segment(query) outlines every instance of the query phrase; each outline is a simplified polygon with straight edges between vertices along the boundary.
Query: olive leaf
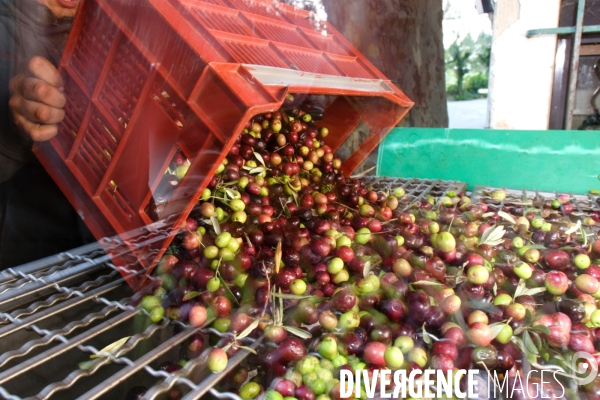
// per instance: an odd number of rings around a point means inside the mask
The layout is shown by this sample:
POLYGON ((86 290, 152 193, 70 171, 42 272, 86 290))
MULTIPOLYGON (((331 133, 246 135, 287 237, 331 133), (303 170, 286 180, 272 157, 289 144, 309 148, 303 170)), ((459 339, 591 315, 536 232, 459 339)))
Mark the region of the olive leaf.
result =
POLYGON ((544 325, 540 324, 531 327, 531 330, 542 333, 542 334, 549 335, 550 333, 550 331, 548 327, 544 325))
POLYGON ((230 189, 226 189, 225 191, 226 195, 232 199, 238 198, 240 194, 239 193, 238 191, 230 189))
POLYGON ((489 325, 489 327, 491 330, 492 335, 492 339, 494 339, 499 335, 502 330, 507 324, 503 322, 497 322, 489 325))
MULTIPOLYGON (((284 303, 283 298, 279 297, 278 301, 279 305, 278 312, 279 310, 279 323, 281 324, 283 323, 284 311, 284 303)), ((282 293, 281 288, 279 288, 279 293, 282 293)), ((275 303, 275 301, 272 302, 275 303)))
MULTIPOLYGON (((521 202, 514 201, 510 201, 509 204, 516 205, 522 205, 524 206, 531 205, 534 203, 531 201, 519 201, 521 202)), ((532 209, 535 210, 537 209, 532 209)))
POLYGON ((313 303, 317 304, 325 301, 330 299, 326 297, 310 297, 309 300, 310 301, 313 303))
POLYGON ((247 346, 240 345, 236 346, 240 349, 241 349, 245 350, 251 353, 256 355, 258 354, 257 351, 247 346))
POLYGON ((369 168, 366 170, 358 174, 354 175, 353 175, 349 178, 353 179, 357 179, 361 178, 377 168, 377 166, 372 166, 374 167, 369 168))
POLYGON ((308 331, 298 328, 290 326, 285 326, 285 325, 282 327, 292 334, 301 338, 302 339, 308 339, 312 338, 312 335, 308 331))
POLYGON ((554 354, 556 355, 553 355, 553 358, 562 362, 565 362, 565 359, 561 356, 563 355, 558 354, 554 354))
POLYGON ((269 303, 271 314, 275 320, 277 323, 276 312, 278 310, 276 305, 275 303, 275 299, 273 296, 273 295, 275 292, 275 287, 272 287, 271 292, 270 290, 270 295, 272 298, 270 302, 269 303))
POLYGON ((257 159, 263 166, 264 167, 266 166, 265 162, 262 156, 257 152, 253 152, 254 155, 257 159))
POLYGON ((526 284, 524 279, 520 279, 517 287, 514 294, 514 298, 516 298, 524 294, 527 289, 526 284))
POLYGON ((497 290, 498 288, 497 283, 494 283, 494 285, 492 289, 493 291, 494 296, 498 295, 497 294, 497 290))
POLYGON ((283 318, 282 316, 279 308, 274 308, 276 309, 272 309, 273 320, 273 324, 277 326, 279 326, 282 324, 283 318))
POLYGON ((579 228, 580 232, 583 237, 584 242, 583 243, 583 247, 586 247, 588 242, 587 237, 587 235, 583 227, 584 226, 580 226, 579 228))
POLYGON ((481 238, 480 245, 485 244, 491 246, 495 246, 500 244, 504 242, 503 237, 506 232, 503 226, 500 225, 495 227, 491 227, 485 230, 481 238))
POLYGON ((546 247, 542 244, 530 244, 526 246, 531 249, 546 249, 546 247))
POLYGON ((566 235, 569 235, 576 232, 576 231, 580 229, 581 225, 581 221, 579 220, 577 220, 576 224, 567 230, 565 232, 566 235))
POLYGON ((103 361, 99 359, 94 359, 96 360, 89 360, 81 362, 78 365, 79 368, 84 371, 90 371, 95 367, 99 365, 99 362, 103 361))
POLYGON ((513 333, 513 335, 519 335, 523 332, 525 331, 525 327, 522 326, 522 327, 517 328, 513 333))
POLYGON ((525 295, 534 296, 538 294, 546 291, 546 288, 544 287, 540 287, 536 288, 533 288, 525 290, 521 295, 525 295))
POLYGON ((298 205, 298 195, 296 190, 288 183, 287 184, 287 185, 289 188, 295 203, 298 205))
POLYGON ((240 304, 239 302, 229 287, 227 283, 223 278, 219 272, 217 270, 217 275, 220 281, 221 285, 221 287, 224 287, 227 292, 228 293, 230 298, 232 298, 235 303, 239 306, 240 304))
POLYGON ((110 353, 114 353, 115 352, 119 349, 128 341, 131 336, 128 336, 110 344, 101 350, 96 354, 90 355, 90 358, 93 359, 100 357, 107 356, 109 352, 110 353))
POLYGON ((190 300, 200 295, 201 295, 201 293, 196 291, 190 291, 192 292, 188 292, 183 298, 182 301, 185 302, 190 300))
POLYGON ((428 281, 416 281, 418 282, 413 282, 412 285, 416 285, 431 286, 444 286, 444 284, 438 282, 428 281))
POLYGON ((260 321, 256 319, 238 335, 236 337, 238 340, 246 337, 252 333, 259 325, 260 321))
POLYGON ((486 218, 494 216, 495 213, 493 212, 490 212, 482 214, 482 218, 486 218))
POLYGON ((558 250, 566 250, 564 251, 578 250, 578 248, 573 246, 562 246, 564 247, 559 247, 558 250))
POLYGON ((259 167, 251 168, 249 171, 250 174, 253 175, 259 174, 267 170, 265 169, 267 168, 260 166, 262 167, 259 167))
POLYGON ((526 313, 524 321, 525 325, 528 326, 532 323, 534 319, 534 316, 531 311, 532 310, 526 309, 526 313))
POLYGON ((528 331, 528 332, 531 336, 533 339, 534 344, 538 350, 538 351, 541 349, 542 345, 542 341, 538 333, 534 331, 528 331))
POLYGON ((218 235, 222 232, 221 231, 220 225, 218 220, 215 216, 211 216, 210 219, 216 234, 218 235))
POLYGON ((423 336, 423 340, 427 345, 431 345, 432 344, 432 340, 429 334, 428 333, 425 328, 425 324, 423 324, 422 328, 423 336))
POLYGON ((276 273, 279 273, 280 268, 281 264, 282 252, 282 242, 280 241, 278 241, 277 247, 275 253, 275 269, 276 273))
POLYGON ((508 221, 514 224, 516 224, 516 220, 509 214, 503 211, 498 211, 497 215, 508 221))
POLYGON ((526 357, 528 361, 532 364, 536 364, 537 362, 537 358, 538 356, 532 353, 526 353, 526 357))
POLYGON ((371 271, 371 269, 372 265, 370 261, 367 261, 365 264, 363 271, 363 277, 366 279, 371 271))
POLYGON ((532 354, 539 355, 539 352, 533 341, 529 332, 525 331, 522 336, 523 338, 523 343, 525 348, 528 353, 532 354))
POLYGON ((520 337, 514 336, 511 339, 512 342, 519 348, 521 352, 525 353, 525 347, 523 341, 520 337))

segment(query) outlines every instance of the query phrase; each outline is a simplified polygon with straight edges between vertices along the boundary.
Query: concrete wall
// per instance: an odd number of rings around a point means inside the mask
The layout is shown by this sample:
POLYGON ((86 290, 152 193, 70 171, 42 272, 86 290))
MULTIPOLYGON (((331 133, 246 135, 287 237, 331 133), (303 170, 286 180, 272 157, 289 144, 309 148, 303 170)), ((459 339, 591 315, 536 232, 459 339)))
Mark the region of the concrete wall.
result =
POLYGON ((535 36, 527 39, 526 32, 531 29, 558 27, 560 0, 497 0, 494 21, 490 82, 489 107, 489 127, 495 129, 510 129, 543 130, 548 128, 557 39, 555 35, 535 36))

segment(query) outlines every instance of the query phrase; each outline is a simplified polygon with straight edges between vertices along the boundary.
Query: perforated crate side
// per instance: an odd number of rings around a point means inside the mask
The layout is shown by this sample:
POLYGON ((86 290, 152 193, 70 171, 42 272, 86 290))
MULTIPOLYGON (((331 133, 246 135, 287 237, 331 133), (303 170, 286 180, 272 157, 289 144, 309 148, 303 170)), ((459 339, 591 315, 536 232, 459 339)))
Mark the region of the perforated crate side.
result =
POLYGON ((67 69, 78 83, 90 98, 100 76, 104 63, 107 59, 113 43, 119 31, 117 26, 96 1, 91 0, 83 3, 79 15, 74 24, 70 36, 75 39, 68 41, 61 63, 62 67, 67 69))
POLYGON ((63 70, 61 75, 64 83, 65 92, 64 93, 67 100, 64 108, 65 112, 65 117, 62 122, 58 125, 58 133, 55 140, 58 142, 57 150, 63 158, 66 158, 74 144, 83 121, 86 111, 90 101, 88 97, 66 70, 63 70))
POLYGON ((207 65, 207 61, 226 61, 211 47, 213 46, 190 29, 176 29, 179 22, 174 16, 180 17, 179 13, 167 5, 165 1, 154 3, 147 1, 95 0, 100 2, 120 28, 125 37, 138 49, 143 56, 171 85, 176 91, 186 98, 207 65), (161 13, 166 10, 174 15, 161 13), (199 46, 191 46, 196 42, 199 46))
MULTIPOLYGON (((328 27, 328 34, 315 31, 310 13, 280 3, 269 1, 223 0, 219 3, 189 0, 170 0, 173 5, 181 11, 183 16, 208 44, 217 41, 221 46, 217 49, 226 51, 233 61, 241 63, 281 67, 314 73, 362 78, 379 78, 383 76, 373 71, 374 67, 365 62, 365 58, 358 58, 358 51, 343 40, 335 29, 328 27)), ((199 46, 200 37, 197 42, 199 46)))

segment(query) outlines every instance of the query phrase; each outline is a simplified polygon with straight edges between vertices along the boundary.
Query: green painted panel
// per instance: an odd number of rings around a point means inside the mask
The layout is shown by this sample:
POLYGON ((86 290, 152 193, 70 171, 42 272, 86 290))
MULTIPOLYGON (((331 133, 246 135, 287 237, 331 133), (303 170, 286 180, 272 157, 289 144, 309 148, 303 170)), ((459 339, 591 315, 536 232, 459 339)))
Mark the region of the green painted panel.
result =
POLYGON ((600 189, 600 131, 523 131, 477 130, 419 128, 398 128, 391 131, 379 146, 377 174, 383 176, 430 179, 458 180, 467 183, 470 189, 477 185, 483 185, 519 189, 523 188, 584 194, 591 189, 600 189))

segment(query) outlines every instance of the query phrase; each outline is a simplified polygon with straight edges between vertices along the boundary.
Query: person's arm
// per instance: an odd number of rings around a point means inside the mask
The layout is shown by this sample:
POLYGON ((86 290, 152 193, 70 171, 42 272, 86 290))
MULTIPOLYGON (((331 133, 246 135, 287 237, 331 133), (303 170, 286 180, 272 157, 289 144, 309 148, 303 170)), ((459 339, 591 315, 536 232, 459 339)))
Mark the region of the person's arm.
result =
POLYGON ((9 85, 9 81, 14 75, 14 68, 16 64, 15 55, 15 28, 14 5, 13 0, 0 0, 0 183, 11 177, 21 166, 30 160, 31 156, 31 141, 24 137, 18 134, 12 122, 10 109, 8 104, 10 96, 9 85))
MULTIPOLYGON (((64 117, 63 108, 66 100, 62 90, 62 80, 55 66, 44 57, 27 55, 27 51, 23 52, 17 51, 17 42, 37 45, 36 38, 43 39, 30 30, 31 24, 18 23, 15 15, 20 14, 22 19, 30 16, 16 9, 14 0, 0 0, 0 182, 10 178, 19 168, 32 159, 31 147, 34 141, 49 140, 58 133, 57 125, 64 117), (27 62, 20 64, 19 73, 15 75, 18 56, 27 62)), ((21 8, 28 9, 21 4, 21 8)), ((32 55, 38 52, 35 49, 32 55)))

